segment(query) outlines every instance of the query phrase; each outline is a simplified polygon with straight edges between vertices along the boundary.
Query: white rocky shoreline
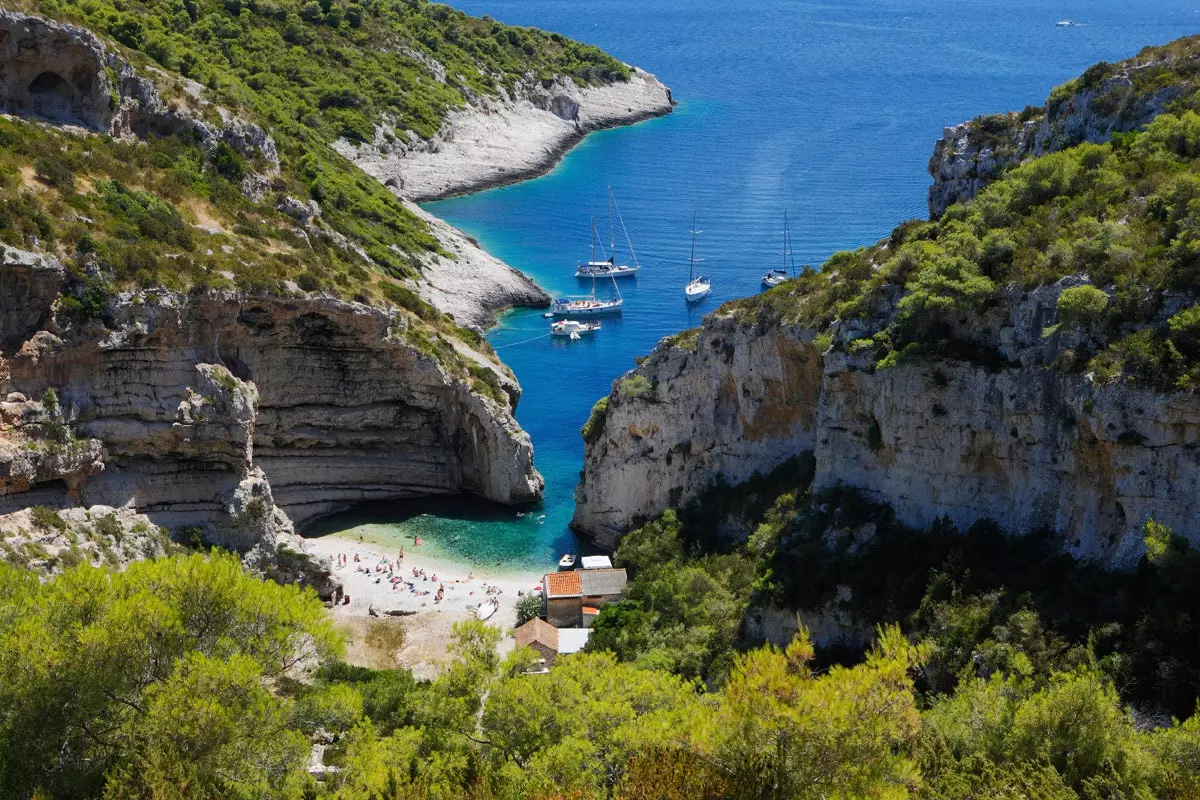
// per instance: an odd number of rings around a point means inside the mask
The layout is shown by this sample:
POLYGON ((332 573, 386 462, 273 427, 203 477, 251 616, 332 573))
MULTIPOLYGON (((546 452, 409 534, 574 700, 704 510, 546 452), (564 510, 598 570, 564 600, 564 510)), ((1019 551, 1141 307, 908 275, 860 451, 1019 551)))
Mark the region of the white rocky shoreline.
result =
POLYGON ((630 80, 581 88, 572 79, 560 77, 546 84, 529 76, 510 93, 504 92, 497 98, 478 98, 471 106, 452 112, 434 137, 405 145, 391 128, 380 126, 373 143, 356 146, 342 139, 334 145, 338 152, 394 191, 430 227, 453 259, 436 256, 427 261, 418 289, 424 299, 463 324, 482 329, 492 324, 496 313, 511 307, 545 306, 551 298, 526 275, 483 251, 469 236, 417 207, 416 203, 457 196, 522 181, 549 172, 588 132, 631 124, 670 113, 675 105, 670 90, 650 74, 632 66, 630 80))

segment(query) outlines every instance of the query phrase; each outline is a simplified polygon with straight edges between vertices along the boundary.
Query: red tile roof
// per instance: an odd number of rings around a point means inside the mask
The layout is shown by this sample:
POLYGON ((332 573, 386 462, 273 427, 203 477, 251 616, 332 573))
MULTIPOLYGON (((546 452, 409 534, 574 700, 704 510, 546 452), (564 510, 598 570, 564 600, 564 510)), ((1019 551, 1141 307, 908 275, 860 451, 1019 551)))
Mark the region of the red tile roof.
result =
POLYGON ((557 652, 558 648, 558 629, 537 616, 515 630, 516 646, 523 647, 529 646, 535 642, 539 643, 557 652))
POLYGON ((548 573, 545 577, 545 581, 549 598, 578 596, 582 594, 582 586, 579 571, 571 571, 548 573))

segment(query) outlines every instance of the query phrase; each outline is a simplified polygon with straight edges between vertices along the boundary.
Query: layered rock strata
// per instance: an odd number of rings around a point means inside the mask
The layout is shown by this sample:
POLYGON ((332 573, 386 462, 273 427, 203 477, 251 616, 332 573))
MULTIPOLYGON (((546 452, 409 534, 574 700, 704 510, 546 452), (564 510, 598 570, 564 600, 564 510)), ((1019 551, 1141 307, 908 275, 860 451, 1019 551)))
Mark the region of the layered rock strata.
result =
MULTIPOLYGON (((991 520, 1014 534, 1047 527, 1059 533, 1065 551, 1116 566, 1133 564, 1141 553, 1143 524, 1152 517, 1200 544, 1200 399, 1189 393, 1159 393, 1126 385, 1099 386, 1086 375, 1061 373, 1047 368, 1071 342, 1041 332, 1054 321, 1057 295, 1071 280, 1026 294, 1017 294, 978 324, 991 331, 1008 366, 979 365, 961 361, 920 361, 877 370, 872 358, 816 349, 811 331, 765 316, 752 322, 719 316, 701 329, 693 350, 666 339, 634 373, 648 380, 651 391, 633 398, 616 383, 602 429, 587 448, 573 525, 610 547, 624 531, 694 496, 721 477, 734 484, 757 471, 766 472, 792 454, 812 449, 816 460, 815 491, 841 486, 858 488, 869 498, 890 504, 901 521, 921 528, 944 516, 963 529, 980 520, 991 520)), ((842 331, 848 342, 858 333, 842 331)))
MULTIPOLYGON (((511 416, 520 389, 498 364, 477 353, 471 357, 493 371, 512 401, 503 405, 473 392, 467 381, 422 352, 423 338, 410 335, 403 314, 319 297, 248 296, 243 294, 144 292, 120 297, 109 309, 110 319, 77 327, 52 317, 54 292, 39 297, 51 323, 28 333, 27 342, 0 358, 0 391, 17 401, 53 394, 76 451, 99 457, 99 467, 69 463, 33 471, 23 487, 7 480, 9 511, 38 502, 131 507, 176 532, 198 525, 208 541, 244 552, 294 542, 292 525, 360 501, 468 491, 505 504, 535 500, 543 483, 533 466, 530 441, 511 416)), ((19 442, 46 439, 32 410, 24 424, 11 424, 0 471, 17 472, 30 449, 19 442)))

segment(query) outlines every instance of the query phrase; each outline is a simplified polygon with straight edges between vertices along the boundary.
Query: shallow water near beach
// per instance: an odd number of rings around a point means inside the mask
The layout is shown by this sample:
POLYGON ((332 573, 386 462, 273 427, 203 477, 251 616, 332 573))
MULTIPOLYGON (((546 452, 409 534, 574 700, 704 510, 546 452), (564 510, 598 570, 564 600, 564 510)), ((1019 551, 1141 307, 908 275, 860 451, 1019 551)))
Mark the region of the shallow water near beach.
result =
MULTIPOLYGON (((537 465, 547 480, 544 504, 518 512, 463 498, 380 505, 323 520, 316 531, 355 533, 362 524, 377 543, 400 545, 419 534, 437 554, 481 564, 551 568, 561 551, 581 548, 568 529, 583 452, 579 431, 593 403, 662 337, 697 324, 723 301, 757 292, 761 273, 782 263, 782 211, 789 210, 795 264, 818 264, 833 251, 873 243, 903 219, 926 216, 927 163, 943 127, 975 116, 1042 103, 1050 89, 1098 61, 1123 59, 1148 46, 1200 31, 1200 15, 1194 4, 1177 0, 1074 0, 1059 2, 968 0, 842 0, 837 2, 677 0, 654 2, 627 0, 458 0, 452 4, 472 14, 553 30, 590 42, 659 76, 681 103, 672 116, 590 136, 548 175, 522 184, 426 205, 427 209, 469 233, 488 251, 531 275, 552 294, 587 292, 590 286, 571 277, 575 264, 587 258, 591 214, 607 238, 607 186, 612 186, 643 270, 637 279, 620 282, 625 312, 588 341, 552 341, 539 311, 517 311, 506 315, 488 337, 524 386, 517 418, 532 436, 537 465), (698 252, 715 285, 711 298, 691 308, 683 301, 692 212, 699 213, 698 252), (1075 28, 1054 25, 1064 17, 1078 22, 1075 28)), ((618 255, 627 256, 618 227, 618 255)))

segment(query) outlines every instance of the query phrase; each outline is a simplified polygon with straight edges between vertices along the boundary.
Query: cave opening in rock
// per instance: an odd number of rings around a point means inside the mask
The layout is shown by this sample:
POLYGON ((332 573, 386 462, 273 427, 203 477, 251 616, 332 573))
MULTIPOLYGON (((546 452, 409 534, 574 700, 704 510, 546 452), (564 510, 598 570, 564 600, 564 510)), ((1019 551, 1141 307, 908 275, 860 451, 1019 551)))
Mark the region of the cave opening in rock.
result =
POLYGON ((73 91, 69 83, 60 75, 52 71, 46 71, 39 74, 29 85, 30 108, 33 113, 48 118, 58 118, 71 116, 73 108, 73 91))

